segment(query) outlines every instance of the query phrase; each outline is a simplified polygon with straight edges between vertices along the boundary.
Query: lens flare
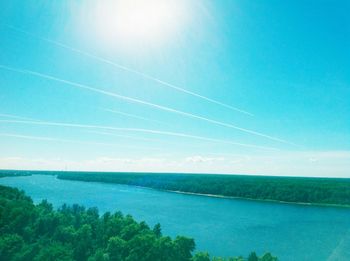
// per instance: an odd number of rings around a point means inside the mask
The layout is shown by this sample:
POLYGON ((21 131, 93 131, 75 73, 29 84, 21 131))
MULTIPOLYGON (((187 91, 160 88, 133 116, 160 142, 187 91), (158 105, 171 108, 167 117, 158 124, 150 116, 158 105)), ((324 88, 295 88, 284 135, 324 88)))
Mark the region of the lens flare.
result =
POLYGON ((184 0, 120 0, 116 1, 110 0, 103 0, 101 1, 96 1, 96 5, 93 8, 93 17, 93 28, 97 36, 97 40, 102 41, 106 44, 128 46, 143 44, 147 45, 158 45, 170 40, 174 36, 183 28, 188 19, 189 6, 184 0))

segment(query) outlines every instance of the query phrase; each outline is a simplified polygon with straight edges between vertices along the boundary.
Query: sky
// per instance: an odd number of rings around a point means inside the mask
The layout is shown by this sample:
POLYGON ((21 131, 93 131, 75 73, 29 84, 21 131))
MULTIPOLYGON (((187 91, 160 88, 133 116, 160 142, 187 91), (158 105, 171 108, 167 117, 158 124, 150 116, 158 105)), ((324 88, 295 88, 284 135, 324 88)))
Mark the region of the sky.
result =
POLYGON ((259 1, 228 0, 208 1, 201 0, 67 1, 26 1, 15 0, 0 2, 0 169, 174 172, 299 176, 350 177, 350 29, 350 1, 313 0, 259 1))

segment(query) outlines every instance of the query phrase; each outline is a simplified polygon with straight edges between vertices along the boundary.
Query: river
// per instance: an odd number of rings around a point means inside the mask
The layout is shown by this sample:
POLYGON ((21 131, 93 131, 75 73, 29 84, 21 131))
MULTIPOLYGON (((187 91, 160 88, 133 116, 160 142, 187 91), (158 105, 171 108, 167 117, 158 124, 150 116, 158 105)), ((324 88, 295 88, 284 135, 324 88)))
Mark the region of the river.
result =
POLYGON ((145 221, 151 226, 159 222, 162 226, 163 234, 172 236, 181 235, 192 237, 196 240, 197 250, 208 251, 211 255, 226 256, 247 255, 254 250, 260 255, 266 252, 270 252, 277 256, 283 261, 295 261, 350 260, 350 209, 342 208, 308 206, 234 199, 218 198, 183 194, 160 191, 132 186, 91 182, 61 180, 49 175, 32 175, 34 176, 12 177, 0 178, 0 184, 19 188, 24 190, 36 203, 45 198, 57 208, 64 203, 72 204, 78 203, 88 207, 97 206, 101 212, 121 210, 124 214, 130 214, 138 221, 145 221))

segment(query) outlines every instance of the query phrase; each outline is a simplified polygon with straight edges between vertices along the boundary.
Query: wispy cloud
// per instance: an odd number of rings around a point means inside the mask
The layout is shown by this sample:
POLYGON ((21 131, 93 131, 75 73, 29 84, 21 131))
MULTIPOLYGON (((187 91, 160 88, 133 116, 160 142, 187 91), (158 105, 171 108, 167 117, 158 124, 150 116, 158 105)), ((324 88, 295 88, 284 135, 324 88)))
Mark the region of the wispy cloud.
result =
POLYGON ((0 133, 0 136, 7 137, 25 139, 35 140, 46 141, 52 141, 70 143, 88 145, 93 145, 112 146, 124 148, 143 149, 157 150, 161 150, 161 148, 147 147, 130 146, 117 144, 110 143, 94 142, 83 141, 64 139, 56 138, 40 136, 35 136, 18 134, 10 133, 0 133))
POLYGON ((122 135, 114 133, 105 132, 99 131, 87 131, 85 132, 92 133, 107 136, 112 136, 121 138, 130 139, 138 140, 143 141, 159 142, 163 142, 163 141, 156 139, 145 138, 139 137, 130 136, 126 135, 122 135))
POLYGON ((127 113, 120 111, 108 109, 102 109, 102 110, 112 113, 122 115, 127 117, 134 118, 146 121, 158 123, 162 124, 166 124, 165 123, 160 121, 144 117, 143 117, 136 115, 128 113, 127 113))
POLYGON ((14 119, 25 120, 36 121, 36 119, 25 117, 18 116, 11 114, 6 114, 0 113, 0 117, 10 118, 14 119))
POLYGON ((259 149, 270 150, 279 150, 272 147, 261 146, 241 143, 224 140, 210 138, 182 133, 156 130, 137 128, 122 128, 109 126, 97 125, 90 125, 70 123, 53 122, 43 121, 35 121, 13 120, 0 120, 0 122, 5 123, 15 123, 22 124, 37 125, 52 126, 71 127, 80 128, 95 129, 114 130, 118 131, 137 132, 165 135, 172 136, 187 138, 208 141, 225 144, 234 145, 253 148, 259 149))
POLYGON ((26 70, 9 67, 4 65, 0 65, 0 69, 3 69, 23 74, 31 75, 42 78, 58 82, 69 85, 74 87, 91 91, 130 102, 138 103, 144 105, 145 105, 165 111, 178 114, 183 116, 200 120, 216 125, 225 127, 237 130, 257 136, 263 137, 271 140, 291 145, 296 145, 285 140, 267 135, 262 133, 244 128, 231 124, 211 119, 201 116, 185 112, 168 107, 160 105, 137 99, 121 95, 100 89, 92 87, 87 85, 74 82, 59 78, 49 75, 29 70, 26 70))
POLYGON ((185 160, 185 162, 196 163, 212 163, 220 161, 224 161, 226 159, 222 157, 206 157, 198 155, 195 156, 187 157, 185 160))
POLYGON ((171 88, 176 90, 196 97, 207 101, 214 104, 242 113, 251 116, 255 116, 251 113, 246 111, 205 96, 188 90, 173 84, 172 84, 150 75, 127 67, 118 63, 112 61, 78 49, 70 46, 66 44, 46 38, 38 36, 29 32, 20 29, 10 25, 6 26, 11 29, 41 40, 54 45, 65 49, 85 56, 93 59, 97 61, 105 63, 114 67, 115 68, 140 76, 146 79, 167 87, 171 88))

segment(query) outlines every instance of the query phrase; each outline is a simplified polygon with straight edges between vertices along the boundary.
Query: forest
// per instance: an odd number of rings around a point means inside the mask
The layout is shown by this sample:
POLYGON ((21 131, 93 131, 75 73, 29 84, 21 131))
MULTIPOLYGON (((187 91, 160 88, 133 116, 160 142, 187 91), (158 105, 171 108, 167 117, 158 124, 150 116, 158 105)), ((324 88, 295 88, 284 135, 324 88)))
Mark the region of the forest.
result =
POLYGON ((9 170, 0 170, 0 179, 1 177, 14 176, 29 176, 33 174, 33 172, 31 171, 25 171, 9 170))
POLYGON ((328 178, 279 177, 265 176, 231 175, 193 174, 142 173, 109 173, 87 172, 57 172, 56 175, 61 179, 114 183, 140 186, 163 190, 174 191, 232 197, 260 200, 267 200, 296 203, 327 205, 350 206, 350 179, 328 178))
POLYGON ((107 212, 99 216, 98 208, 90 208, 86 209, 82 206, 76 205, 64 205, 55 210, 51 204, 45 200, 35 205, 30 197, 26 196, 24 192, 14 188, 0 186, 0 260, 66 261, 70 260, 87 261, 117 261, 121 260, 130 261, 236 261, 276 261, 277 258, 268 253, 259 258, 253 251, 248 257, 233 257, 229 258, 211 257, 207 252, 194 252, 196 243, 193 239, 182 236, 177 236, 173 239, 168 236, 162 235, 160 223, 151 228, 144 222, 137 222, 129 215, 124 215, 120 212, 111 213, 107 212))

